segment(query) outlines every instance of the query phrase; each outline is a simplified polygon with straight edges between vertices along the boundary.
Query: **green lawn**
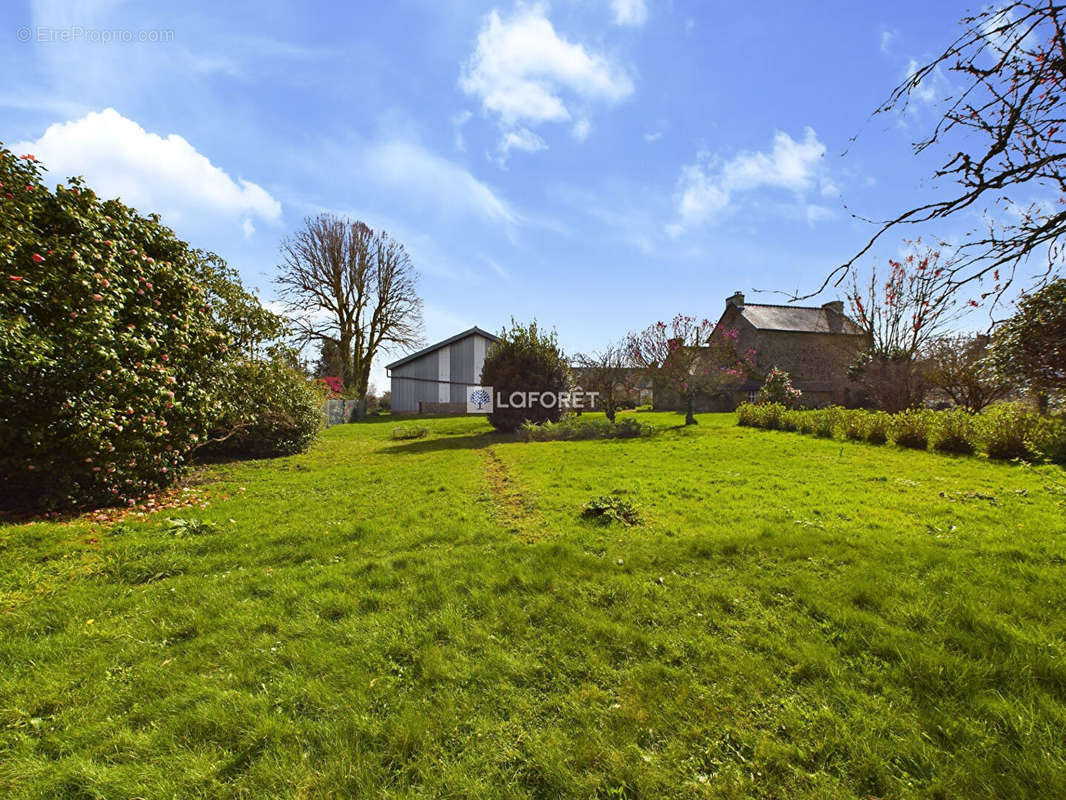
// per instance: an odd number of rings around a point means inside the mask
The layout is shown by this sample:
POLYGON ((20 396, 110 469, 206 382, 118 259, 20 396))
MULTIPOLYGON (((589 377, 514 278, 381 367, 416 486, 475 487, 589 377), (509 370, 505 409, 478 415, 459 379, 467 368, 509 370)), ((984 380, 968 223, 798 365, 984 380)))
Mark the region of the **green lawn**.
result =
POLYGON ((736 427, 733 415, 705 415, 697 429, 675 429, 679 415, 640 414, 663 429, 654 439, 526 444, 495 436, 481 418, 431 420, 428 438, 393 442, 389 419, 331 428, 309 455, 212 467, 204 473, 211 504, 111 526, 83 521, 0 526, 0 796, 13 798, 522 797, 996 798, 1066 797, 1066 480, 1060 467, 1030 467, 736 427), (637 528, 602 527, 578 517, 584 501, 613 490, 639 504, 646 523, 637 528), (177 516, 211 523, 176 528, 165 518, 177 516))

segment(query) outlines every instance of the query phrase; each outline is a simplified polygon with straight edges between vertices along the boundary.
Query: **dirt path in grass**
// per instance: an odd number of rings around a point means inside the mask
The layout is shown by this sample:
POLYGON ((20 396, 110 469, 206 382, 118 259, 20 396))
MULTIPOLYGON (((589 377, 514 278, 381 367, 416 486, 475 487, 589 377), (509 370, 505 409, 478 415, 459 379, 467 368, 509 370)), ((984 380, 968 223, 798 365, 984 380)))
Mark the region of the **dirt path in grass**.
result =
POLYGON ((502 526, 510 532, 518 535, 526 541, 534 541, 541 538, 541 531, 534 518, 531 499, 524 494, 507 465, 499 457, 492 446, 481 450, 486 480, 491 493, 494 506, 494 514, 502 526))

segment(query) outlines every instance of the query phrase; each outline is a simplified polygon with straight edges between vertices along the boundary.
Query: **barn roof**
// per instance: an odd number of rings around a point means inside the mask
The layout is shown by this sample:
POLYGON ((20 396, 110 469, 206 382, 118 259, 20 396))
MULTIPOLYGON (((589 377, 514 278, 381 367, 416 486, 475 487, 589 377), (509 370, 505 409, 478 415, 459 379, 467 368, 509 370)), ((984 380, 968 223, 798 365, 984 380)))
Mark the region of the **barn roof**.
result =
POLYGON ((757 329, 796 332, 819 333, 837 333, 856 336, 863 335, 863 331, 847 316, 830 308, 755 304, 746 304, 738 308, 740 315, 757 329))
POLYGON ((494 342, 499 341, 499 337, 475 326, 471 328, 406 356, 398 360, 386 365, 386 369, 392 369, 417 359, 465 338, 474 334, 478 334, 494 342))

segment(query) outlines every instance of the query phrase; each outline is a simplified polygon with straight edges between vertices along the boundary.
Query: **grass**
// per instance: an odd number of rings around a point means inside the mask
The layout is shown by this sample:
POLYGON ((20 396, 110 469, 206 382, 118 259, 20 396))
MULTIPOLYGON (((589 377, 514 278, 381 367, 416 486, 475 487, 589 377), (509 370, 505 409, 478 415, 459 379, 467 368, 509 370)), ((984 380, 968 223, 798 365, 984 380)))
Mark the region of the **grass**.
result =
POLYGON ((481 418, 426 420, 427 437, 394 442, 389 418, 331 428, 308 455, 211 467, 203 475, 210 505, 113 524, 41 522, 0 526, 0 795, 11 798, 689 797, 694 798, 1009 798, 1066 796, 1066 478, 1060 467, 1029 467, 736 427, 734 415, 705 415, 696 429, 675 428, 680 416, 642 413, 663 431, 644 439, 524 443, 493 435, 481 418), (584 503, 609 493, 640 507, 640 526, 605 525, 580 518, 584 503))

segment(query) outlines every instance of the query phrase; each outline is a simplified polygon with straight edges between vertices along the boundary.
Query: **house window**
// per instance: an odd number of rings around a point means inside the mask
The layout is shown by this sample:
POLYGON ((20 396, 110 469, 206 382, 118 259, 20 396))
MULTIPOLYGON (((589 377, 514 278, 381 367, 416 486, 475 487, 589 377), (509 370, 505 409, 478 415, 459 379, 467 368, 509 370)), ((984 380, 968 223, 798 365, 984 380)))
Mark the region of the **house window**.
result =
POLYGON ((748 392, 748 402, 754 404, 758 402, 758 394, 759 394, 757 390, 752 390, 748 392))

